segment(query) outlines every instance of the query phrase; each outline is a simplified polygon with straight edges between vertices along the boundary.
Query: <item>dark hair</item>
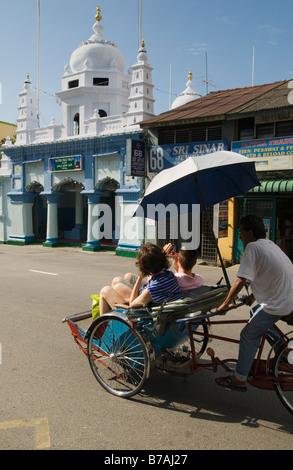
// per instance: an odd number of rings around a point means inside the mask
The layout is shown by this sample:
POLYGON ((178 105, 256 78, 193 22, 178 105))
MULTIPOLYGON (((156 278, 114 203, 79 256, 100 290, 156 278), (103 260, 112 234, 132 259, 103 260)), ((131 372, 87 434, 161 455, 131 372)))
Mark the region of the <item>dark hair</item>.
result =
POLYGON ((184 270, 191 270, 196 263, 197 261, 197 250, 186 250, 181 248, 179 251, 179 261, 184 270))
POLYGON ((136 265, 141 273, 146 276, 151 275, 157 274, 163 270, 168 269, 170 265, 166 255, 160 247, 151 243, 146 243, 141 246, 136 262, 136 265))
POLYGON ((240 224, 246 231, 251 230, 256 239, 266 238, 266 233, 264 224, 262 218, 257 215, 253 214, 249 214, 241 218, 240 223, 240 224))

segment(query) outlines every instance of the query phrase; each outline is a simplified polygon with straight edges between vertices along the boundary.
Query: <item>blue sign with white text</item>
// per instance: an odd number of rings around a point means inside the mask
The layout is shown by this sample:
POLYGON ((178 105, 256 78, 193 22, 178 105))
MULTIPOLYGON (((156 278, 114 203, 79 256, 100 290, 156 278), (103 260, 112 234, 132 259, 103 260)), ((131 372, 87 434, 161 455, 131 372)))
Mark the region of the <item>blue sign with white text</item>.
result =
POLYGON ((152 146, 149 151, 148 166, 149 172, 158 172, 171 167, 180 163, 189 157, 199 156, 212 153, 218 151, 227 150, 227 140, 217 140, 215 141, 193 142, 175 144, 171 145, 167 144, 158 146, 152 146))

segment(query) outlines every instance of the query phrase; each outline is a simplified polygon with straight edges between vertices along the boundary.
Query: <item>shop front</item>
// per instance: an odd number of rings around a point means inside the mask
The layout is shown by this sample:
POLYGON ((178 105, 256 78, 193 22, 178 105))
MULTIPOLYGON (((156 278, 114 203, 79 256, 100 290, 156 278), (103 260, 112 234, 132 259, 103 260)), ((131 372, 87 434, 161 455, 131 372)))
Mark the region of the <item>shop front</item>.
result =
POLYGON ((235 262, 239 262, 243 251, 242 243, 239 239, 239 221, 242 216, 251 213, 255 213, 262 217, 266 228, 267 238, 275 242, 289 257, 293 262, 293 137, 288 137, 284 138, 276 138, 243 142, 233 142, 232 146, 232 150, 254 160, 256 168, 261 185, 252 189, 251 191, 242 197, 236 198, 234 234, 233 253, 233 258, 235 262))

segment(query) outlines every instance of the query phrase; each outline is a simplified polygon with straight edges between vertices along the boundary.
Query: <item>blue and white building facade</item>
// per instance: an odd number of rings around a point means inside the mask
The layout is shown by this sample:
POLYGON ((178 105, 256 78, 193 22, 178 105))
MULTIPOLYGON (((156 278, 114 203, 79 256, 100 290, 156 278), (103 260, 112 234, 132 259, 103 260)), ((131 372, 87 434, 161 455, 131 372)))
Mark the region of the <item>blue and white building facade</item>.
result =
POLYGON ((144 131, 140 129, 138 123, 154 115, 152 68, 148 63, 146 50, 143 41, 139 49, 136 62, 127 73, 123 55, 103 34, 102 18, 98 7, 92 36, 73 51, 61 80, 61 91, 55 94, 61 109, 61 121, 59 125, 53 117, 49 127, 39 128, 37 96, 28 76, 19 95, 16 141, 13 146, 8 138, 3 148, 0 172, 0 242, 24 244, 43 238, 45 246, 55 246, 62 239, 84 242, 84 249, 97 250, 101 248, 101 241, 115 241, 118 250, 136 251, 143 239, 142 219, 132 219, 133 206, 143 194, 144 172, 129 169, 127 149, 132 147, 128 143, 134 143, 135 152, 133 157, 144 154, 147 137, 144 131))

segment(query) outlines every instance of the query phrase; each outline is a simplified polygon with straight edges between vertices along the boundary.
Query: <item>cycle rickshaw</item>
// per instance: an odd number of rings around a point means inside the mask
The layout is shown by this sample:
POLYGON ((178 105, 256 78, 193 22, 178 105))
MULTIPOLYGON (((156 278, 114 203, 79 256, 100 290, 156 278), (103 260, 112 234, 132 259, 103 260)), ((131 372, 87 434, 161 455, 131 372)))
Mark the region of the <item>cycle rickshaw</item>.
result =
MULTIPOLYGON (((237 360, 229 358, 222 360, 214 356, 214 351, 208 347, 209 341, 214 338, 222 341, 238 343, 236 339, 220 336, 210 332, 211 327, 215 330, 217 325, 245 324, 248 320, 226 320, 217 313, 216 309, 226 297, 228 289, 224 286, 216 286, 194 298, 188 298, 156 307, 126 309, 119 308, 94 320, 86 331, 78 325, 91 317, 91 311, 67 317, 66 319, 75 341, 87 356, 92 372, 99 383, 109 392, 120 397, 128 398, 140 392, 145 382, 155 369, 165 372, 185 377, 208 368, 216 372, 219 365, 227 371, 231 371, 230 365, 237 360), (210 359, 201 360, 205 350, 210 359)), ((248 379, 249 384, 261 389, 275 391, 284 406, 293 414, 293 331, 284 334, 279 327, 275 326, 281 339, 272 347, 265 358, 264 354, 265 334, 261 343, 248 379)), ((244 304, 240 300, 234 308, 244 304)))
MULTIPOLYGON (((88 357, 91 369, 98 382, 109 392, 120 397, 128 398, 140 392, 145 382, 151 375, 154 369, 186 377, 210 367, 216 373, 218 366, 222 366, 226 371, 230 371, 230 363, 236 362, 235 358, 220 360, 207 345, 211 339, 235 343, 240 341, 229 337, 213 334, 210 329, 216 329, 217 325, 245 324, 248 320, 228 320, 221 318, 217 310, 227 295, 230 285, 222 258, 216 242, 217 251, 225 279, 225 285, 218 284, 210 287, 195 297, 143 308, 131 308, 119 307, 95 320, 85 329, 80 326, 82 322, 91 319, 91 311, 67 317, 64 321, 68 323, 75 341, 88 357), (201 360, 205 350, 210 360, 201 360)), ((154 178, 140 204, 141 208, 158 200, 167 205, 170 200, 177 204, 185 203, 187 198, 201 205, 201 210, 237 195, 245 194, 248 190, 259 184, 253 162, 246 158, 232 152, 223 151, 200 157, 191 157, 175 167, 162 172, 154 178), (161 184, 156 181, 161 175, 165 183, 161 184)), ((280 339, 270 348, 269 353, 265 356, 266 333, 262 340, 247 382, 251 385, 261 389, 275 391, 285 407, 293 414, 293 331, 283 333, 279 327, 275 325, 280 339)), ((234 309, 245 304, 245 298, 234 304, 234 309)), ((285 318, 289 325, 293 325, 292 319, 285 318)))

